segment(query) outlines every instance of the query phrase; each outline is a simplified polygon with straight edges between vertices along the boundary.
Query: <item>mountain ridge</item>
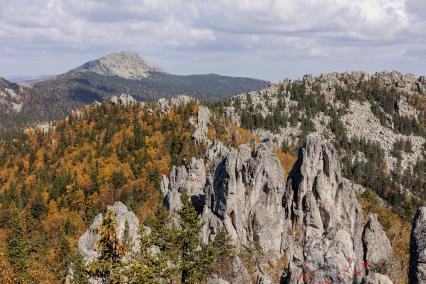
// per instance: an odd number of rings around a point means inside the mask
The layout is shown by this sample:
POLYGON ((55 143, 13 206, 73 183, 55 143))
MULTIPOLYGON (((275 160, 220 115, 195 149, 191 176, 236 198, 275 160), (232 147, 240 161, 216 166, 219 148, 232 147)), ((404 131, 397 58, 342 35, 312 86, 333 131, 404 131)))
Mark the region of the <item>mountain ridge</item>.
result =
POLYGON ((14 106, 10 100, 4 99, 0 104, 5 109, 0 115, 0 128, 22 128, 42 122, 63 118, 67 116, 72 110, 97 101, 109 100, 111 97, 126 93, 141 101, 157 100, 161 98, 170 98, 182 95, 188 95, 204 101, 213 101, 248 91, 259 90, 269 85, 269 81, 240 77, 233 77, 210 74, 190 75, 175 75, 164 72, 160 67, 146 61, 136 53, 128 52, 116 52, 86 63, 74 69, 60 75, 30 84, 20 84, 20 92, 16 91, 19 102, 19 107, 14 106))

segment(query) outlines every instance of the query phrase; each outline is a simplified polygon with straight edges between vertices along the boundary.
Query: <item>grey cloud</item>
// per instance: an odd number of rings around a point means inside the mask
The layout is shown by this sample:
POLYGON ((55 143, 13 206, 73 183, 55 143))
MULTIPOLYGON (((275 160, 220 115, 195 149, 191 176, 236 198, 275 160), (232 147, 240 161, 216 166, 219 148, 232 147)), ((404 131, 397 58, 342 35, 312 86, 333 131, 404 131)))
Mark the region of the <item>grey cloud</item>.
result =
POLYGON ((360 69, 374 71, 384 68, 405 69, 409 67, 407 62, 411 62, 412 72, 425 73, 426 16, 424 12, 426 5, 424 0, 263 0, 203 0, 186 1, 182 0, 102 0, 2 0, 0 4, 0 75, 7 75, 11 72, 38 74, 64 71, 89 59, 100 56, 107 52, 122 49, 135 51, 158 63, 171 72, 180 73, 213 72, 234 75, 244 75, 276 80, 289 76, 298 76, 306 72, 360 69), (41 67, 37 59, 50 57, 49 63, 41 67), (10 62, 15 62, 18 67, 10 68, 10 62), (51 72, 39 68, 53 68, 51 72))

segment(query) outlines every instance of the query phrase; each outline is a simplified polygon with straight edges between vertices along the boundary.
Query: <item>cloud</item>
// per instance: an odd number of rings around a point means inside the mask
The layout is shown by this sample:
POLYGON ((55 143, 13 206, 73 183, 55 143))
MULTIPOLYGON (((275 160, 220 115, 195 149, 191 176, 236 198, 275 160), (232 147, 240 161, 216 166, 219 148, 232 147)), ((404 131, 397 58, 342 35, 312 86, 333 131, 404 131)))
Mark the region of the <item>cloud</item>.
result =
POLYGON ((424 72, 424 49, 426 38, 426 2, 422 0, 221 0, 120 0, 3 0, 0 4, 0 74, 23 73, 39 74, 43 73, 60 72, 110 51, 123 49, 136 51, 161 64, 171 72, 188 73, 201 71, 254 76, 276 80, 288 76, 301 75, 301 71, 295 71, 293 62, 298 61, 302 64, 295 69, 311 72, 354 69, 361 62, 367 62, 365 69, 396 68, 408 68, 407 62, 421 61, 413 67, 413 72, 424 72), (48 60, 42 67, 38 62, 43 58, 48 60))

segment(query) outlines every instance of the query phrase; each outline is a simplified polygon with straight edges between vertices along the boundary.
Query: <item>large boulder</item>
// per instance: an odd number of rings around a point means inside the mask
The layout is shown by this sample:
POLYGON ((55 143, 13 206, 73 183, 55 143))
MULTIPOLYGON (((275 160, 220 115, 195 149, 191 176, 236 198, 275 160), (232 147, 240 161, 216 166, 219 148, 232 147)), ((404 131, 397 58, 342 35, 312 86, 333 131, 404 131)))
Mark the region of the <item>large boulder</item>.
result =
POLYGON ((411 237, 411 242, 410 253, 411 257, 410 274, 410 283, 426 284, 426 206, 418 209, 414 220, 414 224, 411 237))
MULTIPOLYGON (((123 203, 119 202, 115 202, 113 206, 108 206, 107 210, 112 212, 116 222, 116 231, 118 239, 122 241, 123 240, 126 223, 128 224, 130 245, 132 252, 138 252, 140 248, 140 243, 138 231, 139 229, 139 220, 133 212, 129 211, 123 203)), ((94 219, 93 223, 79 239, 78 244, 78 248, 82 254, 86 263, 96 260, 99 256, 97 249, 97 243, 100 237, 98 229, 102 223, 103 214, 99 213, 94 219)))
POLYGON ((363 242, 366 249, 365 256, 365 260, 368 265, 370 271, 374 271, 380 268, 391 255, 392 253, 392 249, 391 244, 377 218, 377 214, 370 214, 366 225, 363 234, 363 242))

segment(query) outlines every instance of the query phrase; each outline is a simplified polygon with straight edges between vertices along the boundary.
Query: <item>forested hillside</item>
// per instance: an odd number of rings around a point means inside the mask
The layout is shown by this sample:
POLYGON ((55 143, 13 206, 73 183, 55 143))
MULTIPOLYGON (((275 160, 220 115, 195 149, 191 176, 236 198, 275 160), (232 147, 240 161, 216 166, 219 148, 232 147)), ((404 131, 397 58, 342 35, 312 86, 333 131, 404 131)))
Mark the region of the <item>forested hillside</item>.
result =
POLYGON ((259 92, 254 92, 234 97, 224 102, 218 102, 215 107, 224 112, 236 123, 256 133, 262 137, 272 137, 284 150, 295 154, 305 141, 307 136, 313 136, 330 141, 338 150, 342 158, 344 173, 347 178, 372 189, 409 220, 413 218, 416 206, 426 203, 426 97, 421 82, 397 72, 370 74, 354 72, 324 74, 318 77, 306 76, 302 80, 286 81, 259 92))
POLYGON ((105 283, 162 283, 167 280, 176 283, 216 283, 220 281, 254 283, 289 281, 296 284, 300 279, 326 281, 365 281, 376 274, 408 284, 411 224, 417 208, 425 203, 425 95, 409 87, 403 90, 384 85, 377 77, 353 83, 353 77, 343 74, 335 83, 321 83, 324 78, 310 78, 274 85, 262 91, 243 94, 209 106, 188 97, 141 103, 128 96, 76 109, 67 118, 19 133, 3 133, 0 142, 0 283, 61 283, 66 280, 75 283, 86 283, 95 279, 105 283))
MULTIPOLYGON (((172 166, 186 164, 193 158, 204 154, 205 144, 196 143, 191 136, 194 130, 188 119, 197 113, 198 103, 194 101, 185 104, 177 104, 165 113, 156 103, 138 104, 127 106, 105 103, 99 106, 86 107, 83 112, 75 112, 65 120, 54 122, 51 130, 47 132, 36 129, 12 139, 4 138, 0 143, 0 253, 1 283, 59 283, 63 281, 70 263, 78 261, 77 240, 92 221, 94 216, 116 201, 121 201, 143 221, 156 222, 149 218, 163 206, 159 187, 161 175, 168 174, 172 166)), ((231 124, 218 115, 212 122, 209 137, 216 140, 219 136, 226 145, 236 145, 253 141, 253 135, 231 124)))
POLYGON ((197 156, 199 146, 194 145, 191 139, 191 128, 188 123, 188 119, 196 108, 195 104, 183 106, 172 111, 165 115, 157 111, 148 111, 148 107, 143 109, 139 106, 124 108, 105 103, 101 107, 88 110, 82 119, 72 116, 66 121, 57 122, 56 130, 46 133, 29 133, 14 140, 0 141, 0 189, 1 262, 3 279, 22 274, 35 282, 44 281, 58 281, 64 277, 69 252, 63 250, 75 248, 76 240, 97 213, 116 200, 120 200, 136 212, 143 219, 152 215, 160 203, 159 181, 161 175, 169 172, 172 165, 181 163, 193 156, 197 156), (16 237, 18 244, 12 244, 7 241, 16 237), (17 226, 23 230, 18 232, 11 226, 17 226))

